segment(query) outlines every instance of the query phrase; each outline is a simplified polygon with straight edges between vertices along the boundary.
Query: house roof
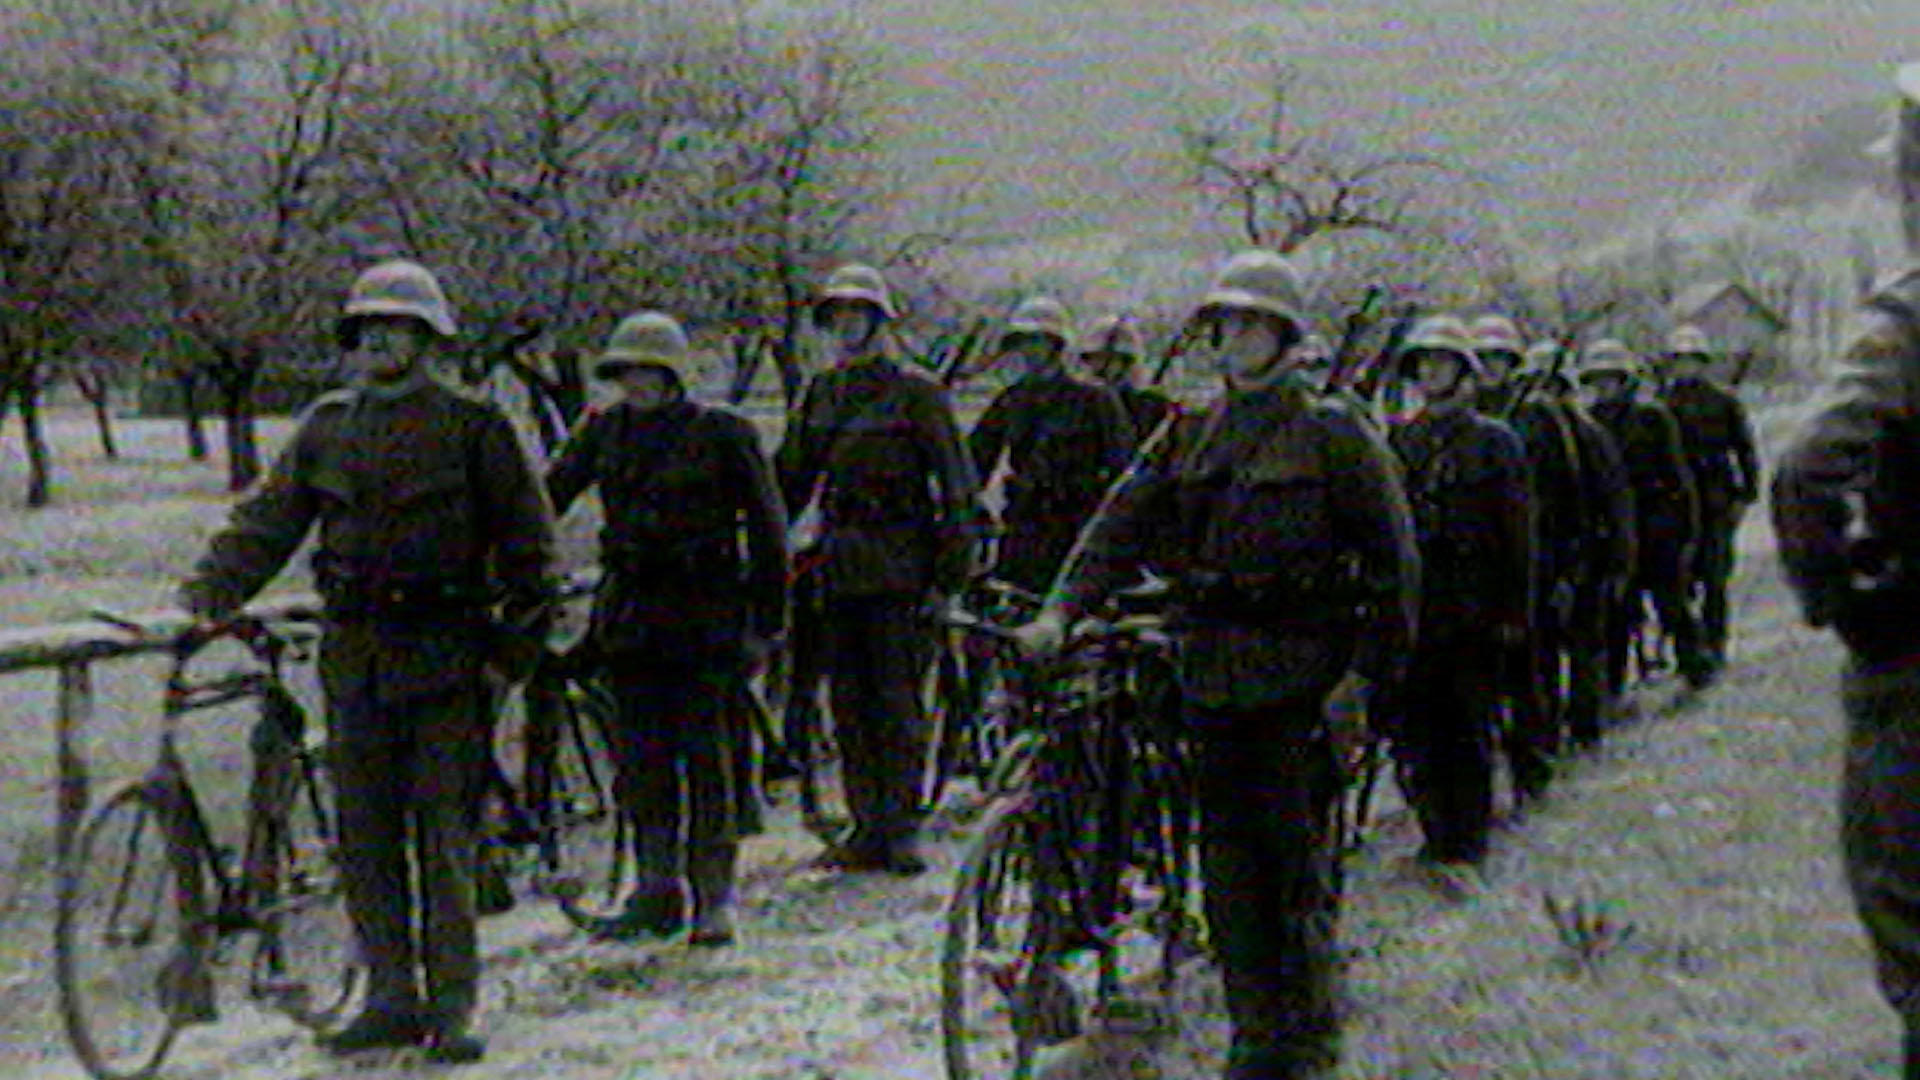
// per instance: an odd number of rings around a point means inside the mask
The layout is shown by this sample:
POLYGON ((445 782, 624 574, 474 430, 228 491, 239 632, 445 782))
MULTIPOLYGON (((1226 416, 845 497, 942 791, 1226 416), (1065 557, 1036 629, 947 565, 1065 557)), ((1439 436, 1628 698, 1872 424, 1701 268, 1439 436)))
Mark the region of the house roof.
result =
POLYGON ((1695 321, 1709 308, 1730 296, 1757 318, 1769 324, 1775 332, 1784 332, 1791 326, 1787 318, 1759 298, 1743 284, 1730 281, 1700 283, 1683 291, 1675 298, 1671 308, 1677 322, 1695 321))

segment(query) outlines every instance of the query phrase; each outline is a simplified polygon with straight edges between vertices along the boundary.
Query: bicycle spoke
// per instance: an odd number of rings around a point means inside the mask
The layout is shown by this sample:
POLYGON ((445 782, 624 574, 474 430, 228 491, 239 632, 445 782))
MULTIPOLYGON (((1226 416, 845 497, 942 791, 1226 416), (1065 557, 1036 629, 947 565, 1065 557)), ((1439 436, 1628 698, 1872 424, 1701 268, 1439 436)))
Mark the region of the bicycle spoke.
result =
POLYGON ((128 1080, 149 1075, 163 1060, 182 1024, 211 1018, 211 986, 191 944, 183 898, 196 884, 184 879, 161 814, 141 788, 121 790, 98 809, 83 828, 70 864, 63 869, 56 937, 56 963, 63 1015, 75 1052, 93 1075, 110 1080, 128 1080))
POLYGON ((341 1017, 359 980, 354 929, 345 904, 344 885, 337 861, 337 819, 327 776, 315 758, 303 758, 291 773, 296 787, 284 804, 288 815, 269 829, 276 840, 264 879, 251 882, 248 889, 256 898, 254 916, 260 931, 249 988, 253 995, 308 1026, 321 1027, 341 1017))

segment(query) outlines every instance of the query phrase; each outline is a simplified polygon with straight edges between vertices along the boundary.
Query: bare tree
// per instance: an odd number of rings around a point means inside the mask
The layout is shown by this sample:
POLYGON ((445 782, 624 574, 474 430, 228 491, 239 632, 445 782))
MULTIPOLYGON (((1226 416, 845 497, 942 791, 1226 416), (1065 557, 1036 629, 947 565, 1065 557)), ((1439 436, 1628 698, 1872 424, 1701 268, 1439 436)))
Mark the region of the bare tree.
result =
POLYGON ((1254 122, 1183 123, 1176 130, 1190 174, 1188 181, 1208 210, 1232 222, 1244 243, 1288 253, 1321 233, 1362 231, 1394 236, 1410 232, 1416 225, 1421 184, 1444 171, 1437 159, 1418 153, 1384 153, 1361 150, 1302 124, 1295 114, 1302 80, 1297 69, 1275 60, 1265 78, 1262 116, 1254 122))
POLYGON ((5 22, 0 58, 10 76, 0 86, 0 410, 10 404, 19 417, 28 460, 27 506, 46 506, 53 497, 52 462, 41 424, 40 399, 57 361, 73 344, 77 330, 104 305, 101 270, 114 253, 112 241, 121 206, 108 152, 113 126, 126 118, 108 109, 96 93, 84 27, 65 18, 63 9, 15 11, 5 22))

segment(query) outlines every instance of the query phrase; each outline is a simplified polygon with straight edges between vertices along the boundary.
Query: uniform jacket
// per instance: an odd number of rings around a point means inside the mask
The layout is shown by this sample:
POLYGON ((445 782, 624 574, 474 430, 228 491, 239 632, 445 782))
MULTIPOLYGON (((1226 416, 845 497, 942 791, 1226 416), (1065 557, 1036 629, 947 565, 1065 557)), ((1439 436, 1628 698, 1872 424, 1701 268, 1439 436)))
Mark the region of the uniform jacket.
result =
POLYGON ((1060 510, 1075 518, 1091 510, 1112 480, 1126 467, 1137 435, 1117 391, 1062 375, 1028 375, 999 393, 980 417, 968 439, 969 451, 983 482, 991 477, 1004 455, 1011 473, 1007 486, 1007 516, 1013 521, 1037 509, 1060 510))
POLYGON ((1627 400, 1598 402, 1589 410, 1614 438, 1628 472, 1635 499, 1637 518, 1637 546, 1641 560, 1668 558, 1699 534, 1699 505, 1679 426, 1671 411, 1660 403, 1627 400))
POLYGON ((1556 403, 1566 420, 1578 446, 1581 505, 1579 520, 1588 541, 1580 546, 1580 558, 1575 574, 1576 580, 1594 586, 1609 578, 1624 581, 1632 576, 1637 566, 1637 514, 1632 485, 1625 462, 1611 433, 1577 402, 1556 403))
POLYGON ((1186 692, 1203 706, 1245 708, 1325 693, 1349 667, 1380 683, 1397 679, 1413 639, 1421 567, 1397 464, 1383 442, 1343 404, 1319 399, 1298 379, 1255 391, 1227 393, 1206 409, 1178 420, 1166 447, 1123 480, 1110 511, 1090 525, 1086 558, 1063 585, 1060 600, 1071 610, 1083 610, 1147 565, 1181 583, 1189 604, 1181 636, 1186 692), (1226 616, 1194 595, 1220 578, 1243 593, 1248 610, 1226 616))
POLYGON ((394 399, 348 389, 325 395, 304 414, 290 443, 258 486, 238 503, 181 591, 183 604, 200 615, 234 611, 274 577, 316 525, 315 578, 329 617, 320 670, 330 697, 367 689, 386 699, 447 691, 477 677, 490 641, 484 606, 497 598, 508 623, 528 622, 551 601, 554 542, 553 512, 523 447, 506 418, 492 406, 430 381, 394 399))
POLYGON ((1679 424, 1690 469, 1704 509, 1723 511, 1733 502, 1752 502, 1758 489, 1759 472, 1753 434, 1745 409, 1732 393, 1703 377, 1689 377, 1669 382, 1663 397, 1679 424))
POLYGON ((1580 470, 1580 451, 1573 420, 1561 405, 1529 396, 1513 402, 1514 387, 1508 387, 1503 395, 1482 395, 1481 412, 1508 424, 1524 445, 1530 481, 1529 492, 1535 526, 1536 581, 1550 588, 1554 583, 1573 580, 1581 557, 1581 548, 1594 536, 1583 519, 1586 497, 1580 470))
POLYGON ((972 573, 981 530, 978 479, 944 391, 924 377, 907 372, 889 358, 877 357, 821 373, 813 380, 776 456, 777 474, 786 505, 797 513, 819 496, 824 590, 829 597, 861 596, 919 600, 931 590, 958 591, 972 573))
POLYGON ((595 606, 594 629, 601 647, 617 650, 639 648, 664 638, 722 651, 736 648, 743 629, 770 638, 785 626, 787 560, 784 513, 769 464, 751 424, 733 413, 682 400, 648 411, 623 403, 586 416, 563 448, 546 476, 555 510, 563 513, 587 488, 597 486, 605 512, 600 547, 604 576, 595 606))
POLYGON ((1423 410, 1392 428, 1389 438, 1404 467, 1421 557, 1423 590, 1420 621, 1424 641, 1437 642, 1502 626, 1524 629, 1530 624, 1534 579, 1534 530, 1525 446, 1509 426, 1465 408, 1438 412, 1423 410))
POLYGON ((1875 659, 1888 651, 1903 651, 1915 639, 1914 568, 1920 565, 1920 415, 1920 269, 1883 286, 1868 302, 1839 368, 1816 397, 1814 409, 1783 455, 1772 483, 1772 510, 1784 570, 1812 625, 1835 625, 1856 651, 1875 659), (1857 526, 1885 558, 1862 558, 1854 530, 1857 526), (1854 587, 1855 571, 1884 579, 1873 590, 1854 587))

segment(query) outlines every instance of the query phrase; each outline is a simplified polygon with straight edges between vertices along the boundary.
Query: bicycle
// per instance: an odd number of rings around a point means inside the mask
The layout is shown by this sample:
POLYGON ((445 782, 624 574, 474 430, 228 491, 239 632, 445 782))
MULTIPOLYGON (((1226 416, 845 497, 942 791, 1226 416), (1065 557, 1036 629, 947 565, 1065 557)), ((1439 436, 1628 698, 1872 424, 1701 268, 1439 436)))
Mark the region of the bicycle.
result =
MULTIPOLYGON (((491 812, 482 845, 496 853, 534 849, 533 893, 555 899, 563 915, 578 928, 592 930, 616 912, 632 882, 631 823, 617 801, 617 769, 608 731, 617 723, 617 705, 599 677, 599 662, 589 639, 565 646, 549 640, 520 692, 520 714, 517 735, 517 758, 503 764, 497 749, 492 759, 487 789, 491 812)), ((564 583, 558 596, 563 601, 591 595, 595 582, 581 576, 564 583)), ((493 896, 488 907, 497 911, 509 905, 511 885, 500 879, 489 890, 509 890, 506 896, 493 896)))
MULTIPOLYGON (((214 1023, 219 1017, 214 970, 232 963, 236 939, 250 934, 256 943, 248 968, 247 995, 314 1029, 337 1020, 362 981, 337 861, 337 820, 322 741, 284 680, 284 664, 306 659, 315 632, 277 630, 262 618, 244 615, 216 628, 164 637, 148 626, 108 613, 96 616, 145 639, 166 642, 172 660, 164 694, 158 757, 145 776, 117 789, 88 815, 61 860, 55 946, 56 974, 64 1023, 73 1049, 90 1074, 102 1080, 139 1080, 158 1070, 184 1026, 214 1023), (190 714, 249 699, 259 703, 249 740, 251 753, 243 843, 237 850, 218 844, 178 748, 180 728, 190 714), (205 679, 190 676, 189 664, 205 645, 227 638, 246 647, 252 666, 205 679)), ((291 612, 289 622, 314 623, 312 612, 291 612)))
MULTIPOLYGON (((990 640, 961 626, 942 626, 942 642, 927 686, 928 713, 937 733, 934 759, 923 802, 929 813, 940 805, 952 781, 970 780, 978 784, 984 780, 1011 737, 1001 656, 990 640)), ((1037 614, 1042 598, 1014 584, 992 577, 978 581, 969 598, 977 615, 990 623, 1009 624, 1037 614)))
POLYGON ((1008 628, 956 610, 949 623, 993 640, 1009 678, 1012 735, 989 775, 990 808, 949 899, 941 974, 944 1053, 949 1080, 1033 1077, 1040 1051, 1078 1036, 1090 1020, 1109 1028, 1160 1028, 1170 1023, 1170 998, 1179 968, 1201 953, 1194 868, 1198 817, 1163 621, 1154 615, 1123 616, 1110 622, 1082 621, 1057 657, 1022 658, 1008 628), (1129 971, 1150 967, 1161 1001, 1142 1000, 1129 971))

